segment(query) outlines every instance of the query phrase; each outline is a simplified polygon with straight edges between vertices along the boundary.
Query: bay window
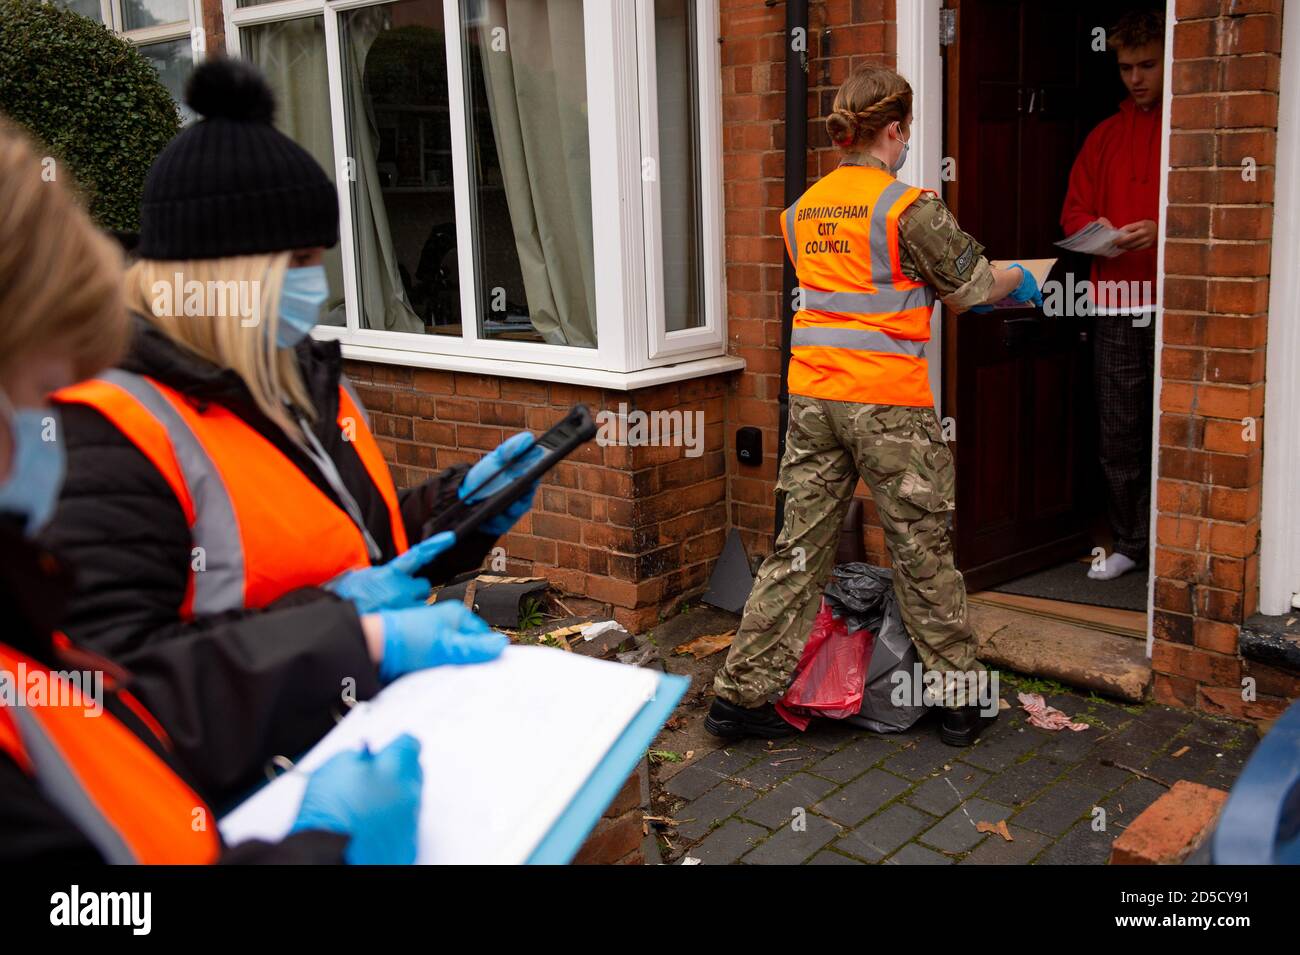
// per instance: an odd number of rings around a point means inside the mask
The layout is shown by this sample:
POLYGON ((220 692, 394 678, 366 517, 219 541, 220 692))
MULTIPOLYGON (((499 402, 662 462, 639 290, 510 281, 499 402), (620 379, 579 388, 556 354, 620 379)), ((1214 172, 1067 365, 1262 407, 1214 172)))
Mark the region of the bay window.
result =
POLYGON ((318 335, 340 338, 350 358, 623 387, 740 367, 725 355, 721 220, 720 99, 716 0, 224 0, 228 51, 256 63, 268 76, 280 104, 275 121, 329 170, 340 191, 341 242, 326 260, 332 297, 318 335))

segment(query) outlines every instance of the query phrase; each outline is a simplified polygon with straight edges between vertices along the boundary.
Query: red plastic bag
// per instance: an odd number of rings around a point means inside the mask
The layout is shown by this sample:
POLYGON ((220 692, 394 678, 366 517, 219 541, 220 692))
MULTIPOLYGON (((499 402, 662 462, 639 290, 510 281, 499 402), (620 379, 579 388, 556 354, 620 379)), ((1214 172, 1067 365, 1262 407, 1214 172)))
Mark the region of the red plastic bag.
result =
POLYGON ((873 640, 870 631, 862 630, 849 633, 844 621, 835 618, 824 598, 791 685, 776 707, 782 717, 800 729, 806 729, 811 717, 817 716, 838 719, 857 714, 861 705, 873 640))

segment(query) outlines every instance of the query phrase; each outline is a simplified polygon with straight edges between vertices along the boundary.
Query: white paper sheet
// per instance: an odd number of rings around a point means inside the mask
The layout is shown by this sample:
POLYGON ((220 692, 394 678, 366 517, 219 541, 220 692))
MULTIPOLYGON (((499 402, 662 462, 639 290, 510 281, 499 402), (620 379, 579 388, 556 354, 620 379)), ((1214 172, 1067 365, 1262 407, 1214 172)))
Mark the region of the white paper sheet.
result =
POLYGON ((512 864, 525 862, 633 718, 653 696, 659 680, 654 671, 594 659, 552 648, 511 646, 496 661, 471 666, 441 667, 412 674, 390 685, 372 700, 360 704, 289 772, 264 787, 219 822, 223 837, 232 845, 251 838, 278 840, 287 833, 297 815, 308 774, 335 753, 368 744, 374 752, 405 731, 421 739, 424 782, 417 862, 424 864, 512 864))

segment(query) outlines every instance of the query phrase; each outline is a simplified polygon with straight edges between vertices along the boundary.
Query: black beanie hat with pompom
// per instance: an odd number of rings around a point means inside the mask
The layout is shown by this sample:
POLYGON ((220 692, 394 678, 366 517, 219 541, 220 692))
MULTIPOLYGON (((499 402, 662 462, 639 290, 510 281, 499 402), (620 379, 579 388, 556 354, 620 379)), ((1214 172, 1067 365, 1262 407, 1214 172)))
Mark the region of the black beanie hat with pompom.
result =
POLYGON ((214 59, 197 66, 186 87, 185 103, 204 118, 179 133, 156 158, 146 178, 143 193, 138 257, 155 260, 205 259, 335 245, 338 240, 338 206, 335 186, 310 153, 272 126, 275 98, 260 72, 242 60, 214 59))

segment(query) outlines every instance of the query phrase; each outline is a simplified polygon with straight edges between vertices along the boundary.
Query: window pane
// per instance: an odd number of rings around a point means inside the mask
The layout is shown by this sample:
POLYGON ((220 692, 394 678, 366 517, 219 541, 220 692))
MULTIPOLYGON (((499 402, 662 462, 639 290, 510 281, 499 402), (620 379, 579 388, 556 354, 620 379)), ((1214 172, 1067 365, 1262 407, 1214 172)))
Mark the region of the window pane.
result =
POLYGON ((693 0, 655 0, 655 38, 662 237, 663 289, 666 331, 701 327, 704 323, 702 241, 698 131, 698 92, 693 0))
POLYGON ((583 0, 462 0, 466 81, 470 99, 467 112, 480 336, 586 347, 597 345, 583 0))
POLYGON ((131 30, 166 24, 189 21, 189 0, 122 0, 123 30, 131 30))
POLYGON ((53 0, 56 4, 82 16, 102 24, 103 20, 99 0, 53 0))
MULTIPOLYGON (((333 182, 336 175, 332 131, 324 29, 321 16, 248 26, 241 29, 240 42, 243 55, 262 70, 276 95, 275 123, 279 129, 306 149, 322 166, 333 182)), ((340 247, 336 246, 325 252, 324 262, 331 294, 321 316, 321 324, 346 326, 346 316, 340 247)))
POLYGON ((461 335, 444 23, 441 0, 403 0, 389 5, 356 9, 339 13, 343 51, 345 116, 354 170, 352 204, 356 242, 362 327, 405 332, 461 335))
POLYGON ((184 87, 193 66, 190 37, 183 38, 138 46, 138 50, 157 70, 163 83, 178 105, 183 123, 188 123, 194 119, 195 115, 183 102, 184 87))

